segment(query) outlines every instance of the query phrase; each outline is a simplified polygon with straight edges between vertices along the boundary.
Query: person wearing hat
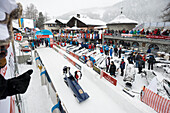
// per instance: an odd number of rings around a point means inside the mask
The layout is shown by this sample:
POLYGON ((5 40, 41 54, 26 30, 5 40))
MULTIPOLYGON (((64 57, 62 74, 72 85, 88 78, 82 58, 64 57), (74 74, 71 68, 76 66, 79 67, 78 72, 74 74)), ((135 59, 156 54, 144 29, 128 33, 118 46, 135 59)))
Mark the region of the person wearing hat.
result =
MULTIPOLYGON (((13 39, 12 20, 20 18, 22 14, 22 6, 19 2, 18 4, 14 1, 16 0, 0 0, 0 100, 5 99, 9 96, 15 95, 17 94, 21 94, 25 93, 29 85, 29 83, 31 78, 30 76, 33 72, 33 70, 31 69, 19 76, 11 78, 6 78, 7 76, 10 77, 9 73, 2 73, 1 73, 4 68, 7 68, 11 66, 12 65, 9 65, 6 59, 7 55, 11 53, 8 53, 8 49, 10 45, 10 43, 13 39)), ((3 113, 3 111, 6 113, 5 110, 1 109, 4 107, 2 107, 4 101, 0 101, 2 104, 0 104, 1 113, 3 113)), ((14 71, 13 73, 10 73, 14 75, 14 71)))
POLYGON ((125 64, 124 59, 122 59, 120 64, 121 74, 120 76, 123 76, 124 74, 125 64))
POLYGON ((115 73, 116 69, 116 67, 113 61, 111 61, 110 69, 109 72, 111 76, 115 76, 116 77, 115 73))

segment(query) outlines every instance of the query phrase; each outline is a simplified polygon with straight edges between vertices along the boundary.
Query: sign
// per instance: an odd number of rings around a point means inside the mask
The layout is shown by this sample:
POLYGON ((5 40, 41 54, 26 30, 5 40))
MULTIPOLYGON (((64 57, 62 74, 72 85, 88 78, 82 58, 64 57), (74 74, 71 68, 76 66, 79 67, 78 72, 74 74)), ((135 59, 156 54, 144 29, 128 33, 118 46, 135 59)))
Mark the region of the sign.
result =
POLYGON ((117 84, 117 80, 112 77, 102 70, 101 73, 101 78, 104 77, 105 79, 111 83, 116 86, 117 84))
POLYGON ((160 36, 150 35, 146 35, 146 38, 157 39, 163 39, 170 40, 170 36, 160 36))
POLYGON ((133 34, 121 34, 121 37, 133 37, 133 34))
POLYGON ((95 66, 93 66, 93 70, 99 74, 100 76, 100 69, 95 66))
POLYGON ((22 37, 21 33, 16 33, 14 39, 17 41, 22 41, 23 39, 23 35, 22 37))
POLYGON ((53 36, 49 35, 37 35, 37 38, 51 38, 53 36))

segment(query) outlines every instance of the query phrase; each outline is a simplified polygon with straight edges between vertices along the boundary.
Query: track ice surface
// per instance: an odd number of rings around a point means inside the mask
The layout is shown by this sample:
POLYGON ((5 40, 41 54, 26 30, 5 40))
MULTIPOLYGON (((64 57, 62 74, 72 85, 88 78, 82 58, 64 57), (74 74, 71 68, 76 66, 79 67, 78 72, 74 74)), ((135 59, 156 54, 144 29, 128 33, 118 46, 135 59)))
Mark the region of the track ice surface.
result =
MULTIPOLYGON (((37 49, 37 50, 46 69, 49 75, 60 98, 63 102, 67 109, 69 113, 111 113, 115 112, 120 113, 155 113, 155 111, 137 99, 133 99, 130 97, 125 97, 128 95, 123 93, 121 89, 119 89, 111 84, 107 81, 103 79, 99 79, 98 75, 94 77, 95 73, 92 69, 89 68, 89 71, 92 72, 92 75, 88 75, 91 74, 87 71, 83 71, 83 75, 82 78, 79 83, 85 92, 87 92, 90 97, 85 101, 79 104, 73 95, 73 93, 70 88, 68 88, 64 82, 63 77, 63 73, 62 71, 64 66, 68 66, 71 67, 71 71, 72 75, 75 70, 78 70, 62 56, 52 49, 50 48, 40 48, 42 49, 37 49)), ((83 70, 88 68, 83 64, 81 65, 84 65, 83 70)))

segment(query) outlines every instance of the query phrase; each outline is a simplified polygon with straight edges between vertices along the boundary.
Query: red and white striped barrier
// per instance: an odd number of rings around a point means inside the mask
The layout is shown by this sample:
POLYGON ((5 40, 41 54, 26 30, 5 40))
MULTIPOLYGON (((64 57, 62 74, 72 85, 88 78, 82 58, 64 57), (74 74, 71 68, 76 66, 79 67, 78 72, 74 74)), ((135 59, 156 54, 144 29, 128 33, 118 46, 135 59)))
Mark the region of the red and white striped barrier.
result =
POLYGON ((141 93, 141 101, 145 103, 156 111, 156 112, 161 113, 170 113, 170 100, 167 99, 159 95, 144 87, 143 91, 141 93))

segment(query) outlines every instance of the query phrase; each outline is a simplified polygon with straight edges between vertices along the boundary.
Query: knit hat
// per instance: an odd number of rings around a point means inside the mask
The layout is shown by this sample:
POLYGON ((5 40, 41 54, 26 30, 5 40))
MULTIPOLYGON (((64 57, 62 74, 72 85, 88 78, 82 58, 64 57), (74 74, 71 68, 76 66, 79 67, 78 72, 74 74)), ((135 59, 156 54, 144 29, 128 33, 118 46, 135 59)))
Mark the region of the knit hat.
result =
POLYGON ((9 43, 13 38, 13 31, 12 20, 15 19, 19 19, 21 17, 22 13, 22 6, 19 2, 18 4, 14 1, 16 0, 0 0, 0 46, 9 44, 9 43))

